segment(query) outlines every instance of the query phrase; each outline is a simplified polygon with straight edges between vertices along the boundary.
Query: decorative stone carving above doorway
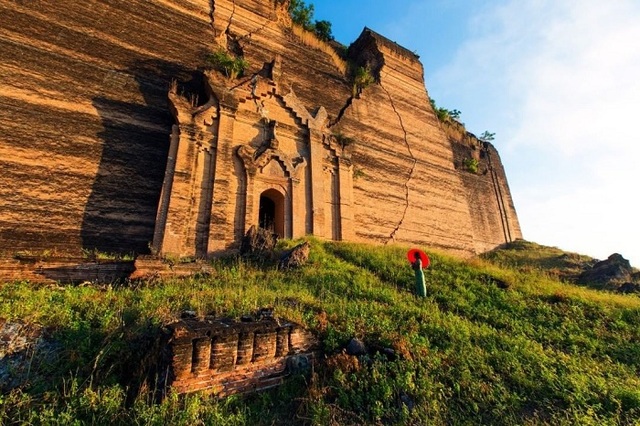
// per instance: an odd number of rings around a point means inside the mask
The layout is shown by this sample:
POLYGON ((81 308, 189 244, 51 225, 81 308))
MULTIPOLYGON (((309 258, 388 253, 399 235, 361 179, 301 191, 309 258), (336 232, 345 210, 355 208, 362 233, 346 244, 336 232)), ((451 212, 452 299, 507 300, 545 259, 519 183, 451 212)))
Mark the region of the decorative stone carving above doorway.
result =
POLYGON ((204 73, 210 99, 202 106, 194 106, 174 90, 169 95, 172 111, 176 119, 156 224, 154 247, 161 254, 202 257, 237 249, 246 231, 252 226, 269 227, 281 238, 296 238, 309 234, 334 240, 347 239, 352 229, 352 166, 342 147, 331 134, 327 112, 320 106, 314 116, 310 114, 292 91, 282 97, 275 81, 258 75, 243 83, 229 87, 229 81, 213 71, 204 73), (327 173, 327 157, 331 171, 327 173))

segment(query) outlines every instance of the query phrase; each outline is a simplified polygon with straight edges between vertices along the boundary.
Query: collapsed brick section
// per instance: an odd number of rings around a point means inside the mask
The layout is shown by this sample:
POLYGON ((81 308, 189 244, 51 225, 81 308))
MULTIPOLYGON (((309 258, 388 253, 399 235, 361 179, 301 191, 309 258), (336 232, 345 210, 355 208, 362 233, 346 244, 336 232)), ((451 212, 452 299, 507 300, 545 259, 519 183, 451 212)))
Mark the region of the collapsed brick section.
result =
POLYGON ((184 393, 203 391, 222 397, 234 394, 261 390, 281 384, 286 376, 300 368, 311 365, 318 358, 318 341, 315 336, 297 324, 270 317, 258 321, 238 322, 232 320, 207 318, 203 320, 193 319, 184 319, 169 326, 171 336, 168 343, 170 376, 172 379, 169 385, 175 392, 184 393))

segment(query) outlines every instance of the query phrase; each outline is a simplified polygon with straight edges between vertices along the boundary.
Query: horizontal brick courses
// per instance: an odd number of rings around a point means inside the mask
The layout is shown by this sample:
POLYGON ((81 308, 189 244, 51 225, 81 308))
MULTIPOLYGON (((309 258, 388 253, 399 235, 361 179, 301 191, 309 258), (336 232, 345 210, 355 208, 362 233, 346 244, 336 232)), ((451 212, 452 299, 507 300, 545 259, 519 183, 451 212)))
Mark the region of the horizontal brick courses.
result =
POLYGON ((184 319, 168 326, 170 337, 168 342, 169 360, 172 380, 168 385, 175 391, 179 393, 202 391, 222 397, 236 393, 250 392, 264 389, 279 385, 289 373, 287 369, 288 359, 292 356, 305 356, 311 363, 315 359, 318 342, 314 335, 298 325, 273 318, 265 318, 259 321, 249 321, 241 322, 216 320, 208 317, 203 320, 193 319, 184 319))

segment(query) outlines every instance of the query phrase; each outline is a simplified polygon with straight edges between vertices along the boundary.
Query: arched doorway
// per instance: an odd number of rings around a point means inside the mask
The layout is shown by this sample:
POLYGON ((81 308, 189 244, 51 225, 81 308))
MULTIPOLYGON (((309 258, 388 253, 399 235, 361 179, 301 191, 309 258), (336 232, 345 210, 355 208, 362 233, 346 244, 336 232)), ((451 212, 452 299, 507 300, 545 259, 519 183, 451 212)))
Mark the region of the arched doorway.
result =
POLYGON ((258 221, 259 227, 266 229, 278 235, 280 238, 284 238, 284 210, 285 198, 280 192, 274 189, 265 190, 260 196, 259 215, 258 221))

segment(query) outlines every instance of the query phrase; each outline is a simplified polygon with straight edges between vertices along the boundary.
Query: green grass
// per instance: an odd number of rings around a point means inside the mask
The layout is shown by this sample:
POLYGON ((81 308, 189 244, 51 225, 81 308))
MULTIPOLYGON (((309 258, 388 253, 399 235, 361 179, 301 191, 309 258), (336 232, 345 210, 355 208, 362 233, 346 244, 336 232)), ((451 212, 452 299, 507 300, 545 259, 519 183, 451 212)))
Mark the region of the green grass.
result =
POLYGON ((563 251, 555 247, 544 246, 531 242, 520 240, 509 243, 504 247, 485 254, 482 257, 496 264, 516 268, 525 272, 534 272, 541 273, 560 280, 570 282, 575 282, 577 278, 584 269, 592 266, 598 261, 588 256, 563 251))
POLYGON ((32 379, 24 386, 0 397, 0 424, 178 424, 264 425, 279 424, 432 424, 436 425, 495 424, 588 424, 601 425, 636 424, 640 419, 640 298, 618 295, 563 283, 544 270, 548 265, 538 246, 522 246, 516 256, 497 252, 486 258, 464 261, 427 250, 433 263, 425 273, 428 298, 420 299, 413 294, 413 274, 405 257, 406 247, 378 247, 313 240, 309 264, 297 271, 279 271, 273 266, 228 259, 214 261, 215 273, 211 277, 143 283, 136 287, 41 287, 22 282, 0 286, 0 317, 48 326, 62 348, 59 358, 42 366, 34 359, 32 379), (310 376, 294 377, 278 389, 244 397, 236 396, 220 401, 199 395, 170 396, 161 403, 152 402, 154 355, 161 327, 187 309, 206 314, 237 317, 263 306, 274 306, 275 314, 303 324, 320 335, 327 360, 310 376), (374 350, 370 356, 356 360, 341 351, 353 336, 361 339, 374 350), (397 356, 391 359, 374 352, 391 347, 397 356), (507 288, 499 288, 495 282, 505 283, 507 288))

